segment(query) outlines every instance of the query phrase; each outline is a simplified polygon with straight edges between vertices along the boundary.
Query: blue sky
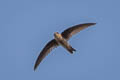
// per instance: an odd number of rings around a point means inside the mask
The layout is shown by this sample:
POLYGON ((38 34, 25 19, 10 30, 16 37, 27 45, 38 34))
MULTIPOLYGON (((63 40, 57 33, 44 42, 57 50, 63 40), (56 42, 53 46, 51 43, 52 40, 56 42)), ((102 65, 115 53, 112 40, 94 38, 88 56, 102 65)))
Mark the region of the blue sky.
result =
POLYGON ((75 79, 76 80, 120 80, 120 41, 120 36, 119 38, 120 30, 119 32, 120 26, 119 22, 120 16, 120 10, 119 12, 120 4, 119 6, 120 0, 0 0, 0 64, 0 80, 34 80, 71 80, 75 79), (89 22, 96 22, 97 24, 93 27, 91 27, 82 31, 78 34, 72 37, 69 42, 77 51, 72 55, 63 48, 59 47, 52 51, 42 62, 36 71, 34 73, 33 67, 39 53, 45 45, 49 40, 53 39, 53 33, 57 31, 60 32, 74 25, 83 23, 87 23, 89 22))

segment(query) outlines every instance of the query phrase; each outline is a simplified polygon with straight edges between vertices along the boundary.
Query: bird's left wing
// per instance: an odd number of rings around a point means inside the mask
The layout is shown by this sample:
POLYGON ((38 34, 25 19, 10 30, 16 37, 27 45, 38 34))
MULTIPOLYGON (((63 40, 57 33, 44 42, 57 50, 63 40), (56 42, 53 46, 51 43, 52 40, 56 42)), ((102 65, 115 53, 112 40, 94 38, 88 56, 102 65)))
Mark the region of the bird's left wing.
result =
POLYGON ((73 26, 67 29, 60 34, 62 34, 62 38, 63 37, 67 40, 69 40, 70 36, 71 38, 72 36, 73 35, 88 27, 96 24, 97 23, 83 23, 85 24, 81 24, 73 26))
POLYGON ((43 49, 39 55, 36 61, 34 66, 34 70, 37 68, 40 63, 51 50, 58 46, 58 44, 54 38, 53 40, 52 40, 49 42, 47 44, 43 49))

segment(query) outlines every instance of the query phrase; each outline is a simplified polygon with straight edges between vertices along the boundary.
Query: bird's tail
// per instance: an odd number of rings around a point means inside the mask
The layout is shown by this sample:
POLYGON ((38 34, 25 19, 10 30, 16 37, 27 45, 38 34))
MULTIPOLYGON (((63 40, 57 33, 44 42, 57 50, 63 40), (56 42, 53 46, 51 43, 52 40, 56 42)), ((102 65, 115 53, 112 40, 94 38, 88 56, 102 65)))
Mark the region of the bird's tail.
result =
POLYGON ((73 53, 73 51, 77 51, 75 49, 70 46, 69 45, 68 51, 71 53, 73 53))

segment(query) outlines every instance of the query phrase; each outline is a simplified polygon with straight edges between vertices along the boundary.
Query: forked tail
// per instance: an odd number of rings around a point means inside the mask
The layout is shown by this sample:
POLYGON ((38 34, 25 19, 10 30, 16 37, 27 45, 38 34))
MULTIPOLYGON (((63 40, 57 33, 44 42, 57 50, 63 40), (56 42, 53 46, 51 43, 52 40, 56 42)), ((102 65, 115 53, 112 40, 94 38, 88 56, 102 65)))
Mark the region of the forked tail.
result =
POLYGON ((73 51, 77 51, 75 49, 70 46, 69 45, 68 51, 71 53, 73 53, 73 51))

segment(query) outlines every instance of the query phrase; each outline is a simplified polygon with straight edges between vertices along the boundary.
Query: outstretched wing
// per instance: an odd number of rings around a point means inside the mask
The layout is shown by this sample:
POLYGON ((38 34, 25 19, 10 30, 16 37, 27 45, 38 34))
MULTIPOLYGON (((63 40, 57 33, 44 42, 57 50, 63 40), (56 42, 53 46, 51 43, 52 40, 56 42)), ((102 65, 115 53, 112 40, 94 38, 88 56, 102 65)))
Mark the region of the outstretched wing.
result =
POLYGON ((54 39, 49 42, 47 44, 43 49, 39 55, 34 66, 34 70, 37 68, 40 63, 51 50, 58 46, 58 45, 55 39, 54 39))
POLYGON ((82 24, 76 25, 67 29, 61 33, 63 37, 67 40, 69 40, 70 36, 71 38, 72 36, 73 35, 88 27, 96 24, 97 23, 84 23, 86 24, 82 24))

